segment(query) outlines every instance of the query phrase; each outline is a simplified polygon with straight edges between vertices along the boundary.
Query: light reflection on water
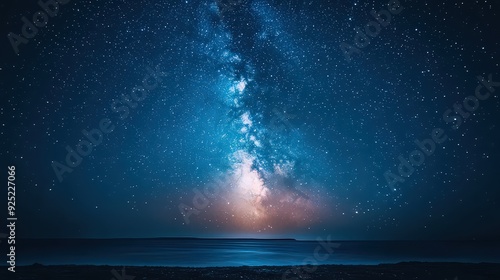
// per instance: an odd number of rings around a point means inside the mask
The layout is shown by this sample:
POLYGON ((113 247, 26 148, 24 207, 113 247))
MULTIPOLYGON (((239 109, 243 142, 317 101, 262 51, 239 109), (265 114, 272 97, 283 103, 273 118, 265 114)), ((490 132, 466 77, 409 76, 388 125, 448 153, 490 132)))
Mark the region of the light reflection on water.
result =
MULTIPOLYGON (((313 257, 315 248, 321 245, 316 241, 275 240, 173 239, 140 239, 82 240, 74 239, 72 240, 19 240, 17 259, 19 265, 26 265, 37 263, 48 265, 69 264, 115 265, 136 266, 191 266, 195 267, 222 266, 302 265, 305 258, 313 257)), ((495 262, 500 263, 500 243, 484 242, 432 242, 380 241, 346 242, 342 241, 340 246, 324 261, 318 261, 318 264, 367 264, 394 263, 406 261, 484 262, 495 262)), ((325 249, 321 249, 321 255, 328 253, 325 249)))

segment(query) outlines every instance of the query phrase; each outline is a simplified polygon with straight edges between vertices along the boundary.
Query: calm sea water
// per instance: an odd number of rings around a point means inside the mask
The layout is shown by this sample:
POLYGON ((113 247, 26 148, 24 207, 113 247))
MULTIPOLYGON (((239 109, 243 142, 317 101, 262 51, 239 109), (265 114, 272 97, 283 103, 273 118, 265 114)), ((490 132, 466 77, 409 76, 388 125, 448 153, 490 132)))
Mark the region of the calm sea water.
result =
MULTIPOLYGON (((79 239, 67 240, 25 240, 19 239, 17 243, 16 261, 18 266, 39 263, 48 265, 67 264, 80 264, 134 266, 190 266, 195 267, 228 266, 293 265, 304 265, 304 259, 310 257, 314 259, 315 248, 322 247, 317 241, 276 240, 180 239, 124 239, 102 240, 79 239)), ((325 258, 317 264, 369 264, 392 263, 407 261, 460 262, 493 262, 500 263, 500 243, 484 242, 437 242, 379 241, 351 242, 339 241, 340 246, 328 255, 326 249, 318 249, 319 256, 325 258)))

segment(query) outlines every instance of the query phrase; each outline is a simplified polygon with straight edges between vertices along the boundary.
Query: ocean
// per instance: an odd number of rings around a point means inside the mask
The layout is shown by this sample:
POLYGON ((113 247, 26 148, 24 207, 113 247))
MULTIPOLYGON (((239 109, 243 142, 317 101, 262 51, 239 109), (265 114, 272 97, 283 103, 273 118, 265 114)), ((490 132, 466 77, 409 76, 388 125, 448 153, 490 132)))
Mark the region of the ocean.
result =
POLYGON ((271 266, 317 264, 374 264, 416 261, 425 262, 465 262, 469 263, 490 262, 500 263, 500 242, 452 241, 338 241, 333 245, 322 245, 317 241, 242 239, 167 239, 16 239, 16 265, 27 265, 37 263, 47 265, 63 265, 67 264, 84 265, 154 266, 205 267, 232 266, 271 266))

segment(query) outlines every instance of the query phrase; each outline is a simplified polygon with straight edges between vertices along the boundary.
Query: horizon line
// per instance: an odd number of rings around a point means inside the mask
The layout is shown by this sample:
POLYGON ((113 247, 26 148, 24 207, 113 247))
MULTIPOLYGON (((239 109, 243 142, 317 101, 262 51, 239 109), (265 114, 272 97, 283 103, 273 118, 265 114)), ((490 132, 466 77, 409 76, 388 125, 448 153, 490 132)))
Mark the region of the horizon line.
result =
MULTIPOLYGON (((100 237, 18 237, 18 239, 48 240, 48 239, 71 240, 109 240, 142 239, 188 239, 211 240, 270 240, 268 241, 277 240, 304 241, 318 241, 314 239, 281 238, 267 238, 245 237, 196 237, 188 236, 184 237, 180 236, 171 236, 169 237, 106 237, 108 238, 100 237)), ((442 242, 454 242, 475 241, 479 241, 500 242, 500 240, 494 239, 332 239, 328 241, 339 242, 386 242, 390 241, 395 242, 442 242)))

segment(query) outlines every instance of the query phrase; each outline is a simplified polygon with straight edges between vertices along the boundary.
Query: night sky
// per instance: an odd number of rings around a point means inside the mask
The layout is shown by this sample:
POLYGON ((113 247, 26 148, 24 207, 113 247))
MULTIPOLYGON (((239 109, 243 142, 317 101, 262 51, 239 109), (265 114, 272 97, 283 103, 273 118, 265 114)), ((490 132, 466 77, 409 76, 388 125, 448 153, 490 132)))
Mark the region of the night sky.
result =
MULTIPOLYGON (((69 237, 88 238, 180 236, 213 237, 284 237, 313 239, 320 235, 331 235, 335 239, 492 239, 500 237, 500 191, 496 167, 500 161, 499 139, 500 46, 499 1, 371 1, 220 0, 148 1, 62 1, 57 11, 52 4, 45 13, 38 13, 36 30, 22 27, 42 8, 34 1, 5 1, 1 2, 0 119, 0 168, 16 165, 17 237, 69 237)), ((0 200, 6 202, 6 189, 1 192, 0 200)))

